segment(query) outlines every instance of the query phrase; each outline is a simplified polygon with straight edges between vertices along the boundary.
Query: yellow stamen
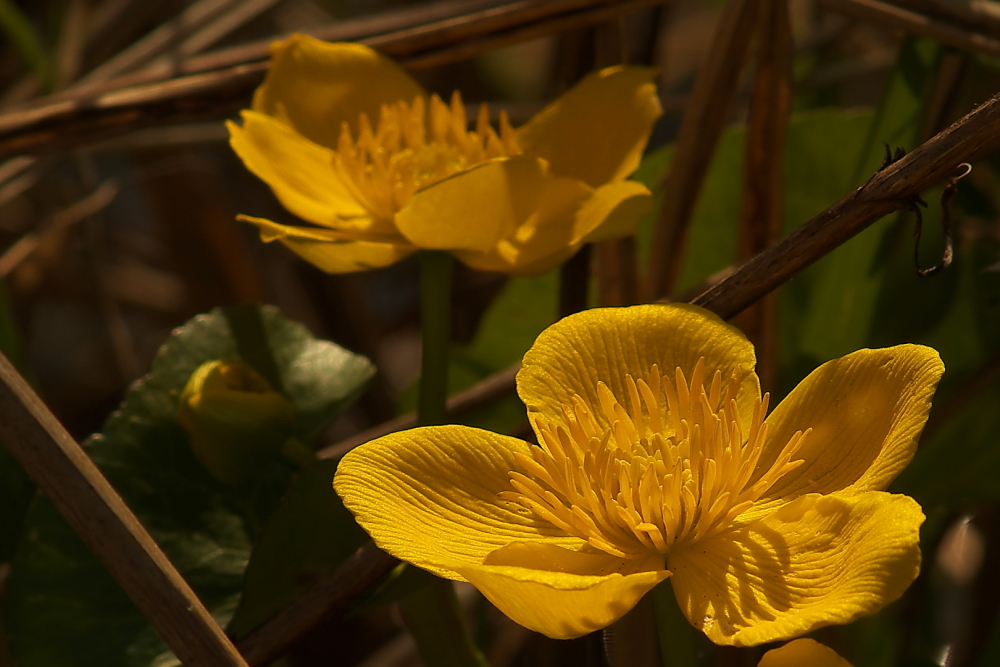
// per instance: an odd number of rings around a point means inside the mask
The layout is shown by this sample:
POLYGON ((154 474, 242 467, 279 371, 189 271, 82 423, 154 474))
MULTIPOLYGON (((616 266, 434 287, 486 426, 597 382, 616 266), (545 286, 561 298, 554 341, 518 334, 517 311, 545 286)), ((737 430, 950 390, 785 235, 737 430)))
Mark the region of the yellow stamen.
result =
POLYGON ((372 128, 371 121, 364 112, 359 116, 356 142, 347 123, 343 123, 334 161, 336 171, 357 201, 377 219, 392 219, 396 212, 406 204, 415 192, 463 170, 489 159, 519 154, 521 150, 505 114, 500 114, 499 135, 489 124, 489 115, 485 104, 480 106, 474 131, 467 131, 467 117, 460 95, 456 90, 448 106, 436 95, 432 95, 427 103, 423 97, 416 97, 411 104, 401 101, 391 105, 382 105, 377 128, 372 128))
POLYGON ((723 532, 780 478, 803 463, 793 458, 810 432, 796 431, 767 470, 757 470, 766 439, 767 393, 755 403, 750 424, 741 424, 736 399, 743 373, 738 369, 726 380, 718 370, 708 379, 703 357, 692 370, 690 382, 680 368, 666 376, 654 365, 647 380, 624 377, 627 409, 602 381, 596 387, 600 410, 609 426, 601 427, 578 395, 562 408, 564 425, 535 420, 541 445, 518 457, 522 472, 511 472, 512 490, 501 495, 523 506, 567 532, 589 542, 593 547, 620 557, 639 558, 654 552, 666 554, 674 547, 723 532))

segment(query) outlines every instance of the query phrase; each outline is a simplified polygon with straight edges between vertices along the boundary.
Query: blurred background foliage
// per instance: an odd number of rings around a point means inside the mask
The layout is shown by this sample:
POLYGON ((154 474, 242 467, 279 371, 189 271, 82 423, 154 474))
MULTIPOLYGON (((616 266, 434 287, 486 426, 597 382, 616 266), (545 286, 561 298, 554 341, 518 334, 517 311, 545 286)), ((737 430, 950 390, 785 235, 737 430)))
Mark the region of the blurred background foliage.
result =
MULTIPOLYGON (((253 366, 295 405, 298 436, 311 449, 326 449, 412 409, 419 363, 416 261, 361 275, 325 276, 278 246, 260 244, 252 228, 233 221, 238 212, 290 221, 273 196, 233 155, 220 119, 149 126, 70 150, 0 161, 0 346, 98 463, 233 637, 244 636, 365 541, 328 486, 336 461, 284 459, 251 483, 232 488, 211 478, 194 459, 174 415, 187 376, 203 361, 237 356, 253 366)), ((873 617, 816 634, 859 667, 1000 664, 1000 158, 974 165, 950 208, 956 256, 947 271, 923 279, 914 268, 913 212, 887 216, 782 286, 770 322, 775 354, 761 356, 777 399, 820 363, 859 348, 917 342, 938 348, 948 368, 916 459, 892 488, 915 497, 925 509, 923 573, 904 598, 873 617)), ((881 165, 886 145, 910 150, 1000 90, 1000 60, 836 11, 844 2, 789 0, 794 44, 792 112, 784 147, 782 234, 787 234, 864 183, 881 165)), ((0 0, 0 117, 80 82, 99 81, 153 63, 412 7, 402 0, 0 0), (136 49, 156 35, 166 36, 151 50, 136 49)), ((0 665, 172 665, 168 651, 11 458, 0 448, 0 556, 4 612, 0 665)), ((429 91, 507 110, 516 126, 594 67, 626 62, 658 65, 664 113, 635 178, 660 191, 691 89, 725 2, 674 0, 414 73, 429 91)), ((623 265, 613 267, 601 249, 585 250, 560 272, 513 279, 456 268, 451 387, 456 393, 511 367, 542 329, 577 304, 626 305, 653 252, 655 212, 642 225, 623 265)), ((688 299, 737 262, 746 122, 753 66, 734 85, 737 97, 695 208, 673 295, 688 299)), ((389 603, 406 576, 397 577, 343 619, 335 619, 303 638, 280 664, 394 667, 420 662, 389 603)), ((460 589, 478 640, 495 667, 616 662, 598 637, 557 643, 516 627, 469 589, 460 589)), ((983 0, 900 0, 896 5, 938 21, 972 15, 979 33, 1000 40, 1000 3, 983 0)), ((510 390, 456 419, 529 438, 523 409, 510 390)), ((940 190, 925 193, 922 267, 936 263, 942 252, 940 190)), ((755 665, 761 651, 702 647, 704 665, 755 665)))

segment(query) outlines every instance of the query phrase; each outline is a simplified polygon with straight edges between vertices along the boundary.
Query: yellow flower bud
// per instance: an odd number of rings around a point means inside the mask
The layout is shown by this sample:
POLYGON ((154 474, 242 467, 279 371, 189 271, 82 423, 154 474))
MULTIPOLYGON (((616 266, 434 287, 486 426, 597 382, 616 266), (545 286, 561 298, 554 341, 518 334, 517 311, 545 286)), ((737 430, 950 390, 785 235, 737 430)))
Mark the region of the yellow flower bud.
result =
POLYGON ((194 455, 217 480, 231 485, 248 480, 270 459, 274 458, 290 435, 296 411, 286 398, 274 390, 266 380, 246 363, 236 360, 218 360, 204 363, 191 375, 182 393, 178 417, 181 425, 189 434, 194 455))

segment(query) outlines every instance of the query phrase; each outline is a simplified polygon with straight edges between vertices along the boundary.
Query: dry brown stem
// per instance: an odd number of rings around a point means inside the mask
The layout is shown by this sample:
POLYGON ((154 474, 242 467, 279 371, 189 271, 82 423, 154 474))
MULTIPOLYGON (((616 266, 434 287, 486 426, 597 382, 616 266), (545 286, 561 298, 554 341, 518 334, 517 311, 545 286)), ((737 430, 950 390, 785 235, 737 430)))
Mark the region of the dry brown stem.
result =
MULTIPOLYGON (((785 137, 792 106, 792 58, 794 46, 788 12, 788 0, 761 0, 755 76, 750 103, 743 174, 738 259, 742 262, 764 250, 777 240, 781 231, 783 194, 782 169, 785 137)), ((754 345, 757 352, 757 372, 765 391, 772 390, 776 372, 776 355, 777 303, 775 294, 769 294, 739 315, 736 323, 754 345)))
POLYGON ((752 31, 746 27, 755 25, 760 5, 760 0, 734 0, 726 5, 708 49, 707 59, 700 69, 679 130, 674 156, 663 183, 661 208, 657 222, 646 286, 646 297, 651 300, 670 293, 677 276, 691 216, 719 138, 731 114, 731 108, 748 55, 752 31))
POLYGON ((107 569, 184 665, 210 667, 240 667, 246 664, 198 598, 94 464, 4 356, 0 354, 0 439, 33 480, 107 569))
POLYGON ((901 159, 875 174, 865 185, 818 215, 774 246, 750 259, 731 275, 694 299, 692 303, 711 310, 725 319, 729 319, 880 218, 892 211, 910 207, 907 199, 953 175, 960 163, 980 160, 1000 149, 1000 95, 994 97, 901 159))
POLYGON ((994 57, 1000 57, 1000 40, 939 20, 935 20, 919 13, 876 0, 819 0, 819 3, 829 10, 900 29, 906 32, 932 38, 945 44, 962 50, 994 57))
MULTIPOLYGON (((266 44, 254 44, 221 54, 194 59, 167 72, 159 69, 42 99, 27 108, 0 115, 0 158, 21 153, 63 150, 154 125, 223 117, 248 104, 252 90, 261 82, 268 66, 266 44), (174 72, 186 75, 164 81, 156 80, 174 72)), ((401 59, 402 65, 415 69, 459 61, 499 46, 600 22, 619 14, 666 1, 662 0, 630 0, 622 3, 609 0, 522 0, 491 8, 468 11, 484 3, 447 3, 448 17, 383 32, 387 26, 398 26, 400 18, 346 22, 316 34, 324 39, 353 39, 401 59)), ((429 9, 410 18, 424 19, 429 9)))
POLYGON ((344 611, 365 592, 370 585, 387 574, 399 561, 378 549, 369 541, 331 573, 313 584, 306 593, 238 643, 240 651, 250 667, 264 667, 279 657, 300 637, 324 620, 344 611))

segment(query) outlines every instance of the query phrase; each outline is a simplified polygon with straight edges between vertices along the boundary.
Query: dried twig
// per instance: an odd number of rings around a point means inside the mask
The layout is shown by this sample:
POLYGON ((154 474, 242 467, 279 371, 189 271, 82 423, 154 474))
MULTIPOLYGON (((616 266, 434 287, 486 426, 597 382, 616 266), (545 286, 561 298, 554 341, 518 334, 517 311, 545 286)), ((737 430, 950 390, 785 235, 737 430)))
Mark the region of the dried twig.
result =
POLYGON ((992 98, 944 131, 938 134, 904 157, 875 174, 870 181, 850 195, 818 215, 774 246, 749 260, 730 276, 691 301, 728 319, 888 213, 907 207, 907 200, 952 175, 959 164, 984 158, 1000 149, 1000 94, 992 98))
POLYGON ((114 179, 108 179, 93 192, 55 215, 44 229, 27 233, 6 249, 0 257, 0 279, 5 278, 24 261, 33 255, 46 239, 63 233, 68 227, 100 210, 109 204, 118 193, 118 186, 114 179))
MULTIPOLYGON (((492 402, 505 395, 513 393, 515 376, 520 367, 520 362, 488 377, 469 388, 449 398, 447 404, 447 414, 449 418, 456 418, 472 410, 492 402)), ((317 453, 322 458, 339 458, 355 447, 376 438, 390 433, 415 427, 417 424, 415 412, 410 412, 323 449, 317 453)))
POLYGON ((246 664, 197 597, 87 455, 66 431, 5 357, 0 354, 0 439, 87 545, 104 565, 184 665, 210 667, 242 666, 246 664))
POLYGON ((974 0, 966 0, 962 2, 956 2, 952 0, 891 0, 892 4, 926 16, 933 19, 937 19, 961 28, 1000 39, 1000 15, 991 11, 981 3, 974 0))
MULTIPOLYGON (((783 194, 782 169, 785 137, 792 106, 792 59, 794 46, 788 11, 788 0, 760 0, 761 5, 754 84, 749 108, 739 227, 739 261, 744 261, 767 248, 778 239, 781 231, 783 194)), ((777 340, 777 301, 774 294, 769 294, 740 315, 736 323, 754 345, 758 357, 757 372, 765 391, 771 391, 776 374, 777 340)))
POLYGON ((663 184, 663 201, 657 222, 646 286, 646 298, 654 299, 670 293, 677 276, 691 216, 718 140, 727 121, 749 50, 752 33, 748 26, 755 26, 760 0, 734 0, 726 5, 707 53, 707 59, 700 69, 680 128, 672 162, 663 184))
MULTIPOLYGON (((254 44, 235 53, 245 63, 165 81, 115 88, 115 81, 96 88, 81 88, 70 94, 43 99, 33 107, 0 115, 0 155, 65 149, 153 125, 222 117, 246 105, 253 89, 260 83, 267 68, 266 51, 254 44)), ((630 0, 622 3, 609 0, 524 0, 469 13, 459 4, 451 9, 458 14, 432 23, 383 34, 354 35, 354 39, 401 59, 403 65, 414 69, 459 61, 495 47, 609 19, 613 16, 666 0, 630 0)), ((205 69, 206 60, 187 69, 205 69)), ((346 39, 347 30, 341 29, 337 39, 346 39)), ((236 56, 211 61, 215 66, 236 56)), ((328 39, 336 30, 318 33, 328 39)))
POLYGON ((399 561, 378 549, 373 543, 368 542, 330 574, 311 585, 309 591, 238 643, 240 651, 250 667, 264 667, 279 657, 300 637, 325 619, 344 611, 367 590, 370 585, 387 574, 399 561))
POLYGON ((929 18, 919 13, 876 0, 819 0, 820 4, 832 11, 891 26, 910 33, 932 38, 945 44, 962 50, 994 57, 1000 57, 1000 40, 947 23, 929 18))

